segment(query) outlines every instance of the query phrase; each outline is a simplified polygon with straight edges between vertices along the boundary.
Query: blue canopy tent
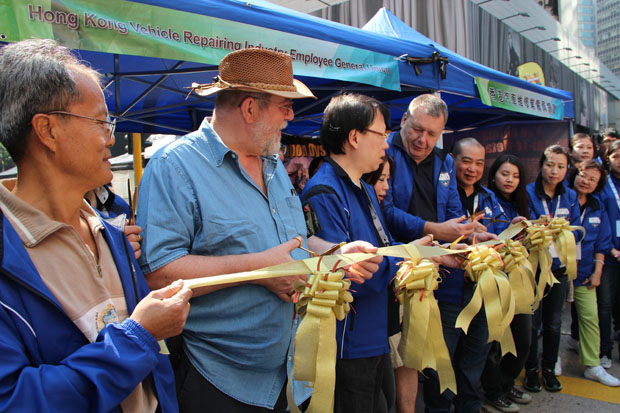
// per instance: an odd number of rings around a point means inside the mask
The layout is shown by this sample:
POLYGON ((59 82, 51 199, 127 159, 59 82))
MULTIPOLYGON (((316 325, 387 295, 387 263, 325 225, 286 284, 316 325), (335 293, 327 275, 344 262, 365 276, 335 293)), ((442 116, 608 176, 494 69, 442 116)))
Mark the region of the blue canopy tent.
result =
POLYGON ((297 100, 294 105, 296 116, 285 131, 293 136, 317 135, 322 112, 330 97, 343 90, 369 94, 393 106, 391 124, 398 125, 402 112, 413 95, 439 90, 456 115, 450 114, 449 127, 455 129, 476 125, 498 116, 523 119, 530 116, 482 105, 473 80, 473 74, 506 83, 562 100, 566 117, 572 117, 572 96, 568 93, 534 85, 484 67, 461 57, 418 34, 384 9, 362 30, 297 12, 260 0, 177 0, 173 2, 162 0, 113 0, 86 2, 65 0, 57 5, 53 1, 50 10, 38 9, 17 0, 9 0, 8 10, 14 14, 5 16, 7 29, 6 42, 34 36, 48 36, 78 50, 81 57, 104 74, 107 103, 111 113, 119 117, 117 130, 128 132, 183 134, 194 129, 212 110, 213 98, 202 98, 187 92, 192 82, 209 83, 217 73, 217 63, 227 51, 225 47, 204 47, 192 42, 208 38, 223 42, 240 36, 264 47, 276 47, 281 44, 288 44, 288 50, 301 48, 309 43, 317 55, 325 48, 334 49, 334 55, 363 61, 381 61, 376 67, 391 67, 393 73, 398 73, 395 87, 360 78, 359 71, 351 70, 338 74, 324 70, 308 70, 309 65, 298 61, 293 64, 296 76, 310 87, 319 99, 315 101, 309 99, 297 100), (72 14, 76 14, 78 23, 72 28, 68 23, 72 14), (194 34, 198 33, 196 39, 183 35, 185 26, 194 34), (173 42, 175 30, 180 37, 173 42))
MULTIPOLYGON (((562 101, 564 110, 564 119, 574 119, 574 100, 571 92, 530 83, 518 78, 487 67, 461 56, 419 33, 400 20, 386 8, 382 8, 375 15, 362 29, 369 31, 412 42, 418 44, 430 45, 443 57, 449 58, 446 70, 447 76, 439 81, 439 85, 436 89, 450 108, 450 116, 448 127, 455 130, 502 122, 513 122, 534 119, 531 115, 496 108, 485 105, 481 102, 475 79, 479 77, 554 98, 562 101)), ((401 81, 405 85, 409 77, 405 69, 401 73, 401 81)), ((393 100, 392 104, 407 105, 409 99, 393 100)))

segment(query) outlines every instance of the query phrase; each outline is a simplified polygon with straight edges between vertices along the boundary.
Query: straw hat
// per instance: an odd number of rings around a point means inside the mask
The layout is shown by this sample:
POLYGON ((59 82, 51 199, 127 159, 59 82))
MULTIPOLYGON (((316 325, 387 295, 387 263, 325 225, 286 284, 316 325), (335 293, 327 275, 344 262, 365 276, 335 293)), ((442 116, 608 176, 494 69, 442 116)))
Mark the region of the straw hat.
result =
POLYGON ((232 52, 225 56, 219 64, 219 76, 215 77, 213 83, 207 84, 192 83, 192 88, 199 96, 208 96, 221 90, 234 89, 257 92, 263 92, 291 99, 298 98, 316 98, 309 89, 301 82, 293 78, 292 60, 289 54, 257 48, 250 48, 232 52))

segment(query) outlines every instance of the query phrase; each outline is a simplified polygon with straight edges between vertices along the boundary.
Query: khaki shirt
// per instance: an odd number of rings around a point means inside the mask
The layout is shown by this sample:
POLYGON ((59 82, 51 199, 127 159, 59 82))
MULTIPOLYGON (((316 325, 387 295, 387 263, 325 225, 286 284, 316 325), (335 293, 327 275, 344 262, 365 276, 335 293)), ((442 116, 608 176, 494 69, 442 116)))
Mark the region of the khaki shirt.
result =
MULTIPOLYGON (((94 342, 99 332, 108 324, 121 322, 129 316, 122 286, 115 262, 103 234, 104 227, 95 211, 84 201, 80 210, 80 219, 87 223, 96 243, 97 251, 95 255, 72 226, 51 219, 44 213, 18 198, 10 192, 15 184, 15 180, 6 180, 0 186, 0 208, 18 234, 44 283, 56 298, 67 315, 90 342, 94 342)), ((148 380, 144 380, 121 404, 122 411, 130 412, 154 412, 158 403, 148 380)))

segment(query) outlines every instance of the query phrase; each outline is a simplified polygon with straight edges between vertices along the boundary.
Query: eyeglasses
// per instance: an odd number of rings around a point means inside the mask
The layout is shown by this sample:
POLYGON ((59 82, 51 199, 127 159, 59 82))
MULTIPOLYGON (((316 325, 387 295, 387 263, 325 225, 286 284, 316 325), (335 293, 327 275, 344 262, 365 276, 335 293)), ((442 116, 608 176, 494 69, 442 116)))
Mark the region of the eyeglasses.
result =
POLYGON ((293 102, 290 101, 285 104, 284 105, 273 102, 270 97, 264 97, 246 96, 237 106, 237 107, 241 107, 243 103, 243 101, 249 97, 250 97, 256 100, 261 100, 265 101, 286 111, 286 115, 289 115, 289 113, 294 114, 293 107, 293 102))
POLYGON ((293 102, 290 101, 283 105, 284 104, 279 104, 274 102, 269 98, 257 98, 266 101, 270 104, 271 104, 285 110, 286 111, 286 115, 294 113, 293 110, 293 102))
POLYGON ((368 132, 374 133, 381 136, 386 140, 388 139, 391 133, 391 131, 387 131, 383 133, 378 132, 371 129, 366 129, 367 133, 368 132))
POLYGON ((102 126, 108 133, 108 138, 111 139, 114 133, 116 125, 116 119, 108 115, 106 120, 99 119, 91 117, 73 113, 64 111, 52 111, 44 114, 48 115, 55 115, 53 114, 61 115, 72 116, 89 120, 96 122, 102 126))

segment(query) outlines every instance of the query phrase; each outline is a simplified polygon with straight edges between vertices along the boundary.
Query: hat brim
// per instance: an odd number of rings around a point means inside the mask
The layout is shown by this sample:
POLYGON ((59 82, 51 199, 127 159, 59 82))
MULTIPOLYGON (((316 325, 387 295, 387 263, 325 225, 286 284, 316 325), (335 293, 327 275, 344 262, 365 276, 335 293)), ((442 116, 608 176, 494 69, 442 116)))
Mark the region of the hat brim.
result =
MULTIPOLYGON (((295 87, 296 91, 285 91, 260 88, 256 88, 243 84, 230 83, 228 87, 217 87, 215 86, 203 89, 194 89, 195 93, 200 96, 209 96, 223 90, 241 90, 253 92, 260 92, 267 93, 291 99, 308 98, 312 98, 317 99, 306 85, 297 79, 293 79, 293 83, 295 87)), ((207 85, 199 85, 202 86, 209 86, 207 85)))

